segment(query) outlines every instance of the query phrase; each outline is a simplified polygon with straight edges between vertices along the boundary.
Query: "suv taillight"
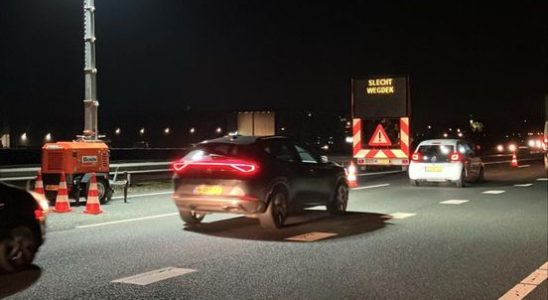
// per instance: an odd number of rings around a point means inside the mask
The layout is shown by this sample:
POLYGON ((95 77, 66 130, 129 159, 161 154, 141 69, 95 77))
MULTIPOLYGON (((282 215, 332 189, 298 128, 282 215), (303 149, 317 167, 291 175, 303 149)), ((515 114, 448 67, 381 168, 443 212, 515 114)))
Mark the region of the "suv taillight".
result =
POLYGON ((248 161, 236 159, 228 159, 220 161, 198 161, 186 160, 182 159, 173 163, 173 167, 174 171, 180 173, 190 168, 206 169, 217 170, 228 170, 243 175, 252 175, 258 172, 259 167, 256 163, 248 161))
POLYGON ((451 162, 460 162, 463 158, 462 154, 461 154, 458 152, 454 152, 450 154, 450 158, 451 162))

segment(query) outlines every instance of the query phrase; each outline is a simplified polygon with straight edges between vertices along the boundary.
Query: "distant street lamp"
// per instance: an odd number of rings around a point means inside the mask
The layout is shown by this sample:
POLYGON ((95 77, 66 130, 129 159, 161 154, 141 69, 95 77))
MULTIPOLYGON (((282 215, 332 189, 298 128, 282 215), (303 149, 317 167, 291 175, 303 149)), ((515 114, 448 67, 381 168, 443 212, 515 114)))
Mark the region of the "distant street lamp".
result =
POLYGON ((169 127, 164 129, 164 134, 167 135, 170 133, 170 128, 169 127))
POLYGON ((281 131, 285 131, 286 130, 285 127, 281 127, 281 131))
POLYGON ((140 135, 144 135, 145 131, 145 128, 141 128, 140 131, 140 135))
POLYGON ((443 137, 446 138, 448 137, 448 134, 447 133, 443 133, 443 137))
POLYGON ((190 128, 189 132, 192 134, 195 133, 195 128, 190 128))
POLYGON ((222 128, 220 127, 219 126, 216 130, 217 133, 221 133, 222 132, 222 128))
POLYGON ((428 129, 432 129, 432 126, 430 125, 427 126, 428 129))
POLYGON ((44 138, 46 142, 50 142, 52 138, 51 133, 47 133, 45 136, 45 138, 44 138))
POLYGON ((120 128, 116 128, 115 131, 115 133, 116 135, 120 135, 121 131, 121 129, 120 128))
POLYGON ((458 135, 459 137, 463 137, 463 133, 459 132, 458 135))

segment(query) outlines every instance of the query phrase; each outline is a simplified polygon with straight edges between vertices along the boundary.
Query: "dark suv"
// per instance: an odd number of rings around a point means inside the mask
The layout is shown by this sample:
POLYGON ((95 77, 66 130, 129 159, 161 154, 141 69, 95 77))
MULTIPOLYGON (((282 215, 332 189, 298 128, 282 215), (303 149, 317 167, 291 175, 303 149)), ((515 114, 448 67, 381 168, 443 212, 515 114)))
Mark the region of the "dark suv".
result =
POLYGON ((284 223, 289 212, 307 207, 326 205, 329 212, 333 214, 343 214, 346 210, 348 198, 348 186, 344 168, 316 154, 304 145, 284 137, 274 136, 265 137, 243 136, 229 136, 202 142, 192 149, 181 159, 173 163, 174 175, 174 189, 173 200, 179 209, 182 219, 188 224, 196 224, 201 222, 207 212, 230 212, 258 218, 264 228, 280 228, 284 223))

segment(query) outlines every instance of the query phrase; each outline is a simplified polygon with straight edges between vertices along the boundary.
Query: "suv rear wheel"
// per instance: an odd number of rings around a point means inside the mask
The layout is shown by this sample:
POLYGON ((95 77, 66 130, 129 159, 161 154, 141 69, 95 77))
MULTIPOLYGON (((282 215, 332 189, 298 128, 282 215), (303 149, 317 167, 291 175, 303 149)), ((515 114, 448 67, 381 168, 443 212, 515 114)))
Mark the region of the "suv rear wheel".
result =
POLYGON ((258 216, 261 226, 266 229, 278 229, 282 227, 287 217, 288 211, 287 198, 287 193, 281 188, 276 188, 271 194, 269 203, 266 211, 258 216))
POLYGON ((346 211, 348 200, 348 186, 344 183, 342 182, 337 185, 334 196, 330 203, 327 205, 327 209, 330 214, 335 215, 341 215, 345 213, 346 211))
POLYGON ((204 219, 205 215, 204 213, 199 212, 192 210, 180 210, 180 215, 183 221, 187 224, 199 224, 204 219))

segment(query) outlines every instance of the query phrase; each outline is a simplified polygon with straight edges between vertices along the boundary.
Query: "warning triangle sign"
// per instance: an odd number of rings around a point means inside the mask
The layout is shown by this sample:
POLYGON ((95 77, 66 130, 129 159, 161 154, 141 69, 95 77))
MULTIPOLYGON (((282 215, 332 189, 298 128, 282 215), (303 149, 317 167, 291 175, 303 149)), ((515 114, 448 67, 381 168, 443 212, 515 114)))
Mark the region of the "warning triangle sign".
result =
POLYGON ((380 124, 379 123, 369 141, 368 145, 371 146, 391 146, 392 144, 382 125, 380 124))

